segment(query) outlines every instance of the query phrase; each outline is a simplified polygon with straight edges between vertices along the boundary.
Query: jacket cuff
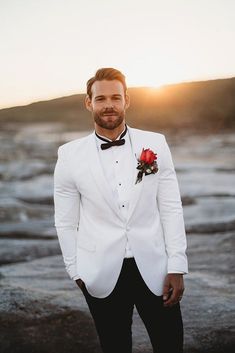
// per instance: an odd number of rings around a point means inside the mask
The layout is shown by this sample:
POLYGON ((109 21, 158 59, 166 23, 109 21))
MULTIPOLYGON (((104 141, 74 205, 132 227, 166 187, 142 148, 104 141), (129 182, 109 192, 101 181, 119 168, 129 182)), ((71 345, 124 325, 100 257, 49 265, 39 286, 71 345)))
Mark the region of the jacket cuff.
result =
POLYGON ((167 272, 170 273, 178 273, 187 274, 188 272, 188 264, 186 256, 185 258, 179 258, 181 259, 175 258, 169 258, 168 261, 168 267, 167 272))
POLYGON ((75 276, 74 277, 73 275, 72 280, 76 281, 77 279, 82 278, 78 275, 75 276))
POLYGON ((77 267, 76 269, 76 264, 67 264, 69 263, 65 264, 65 267, 68 274, 71 279, 74 279, 76 277, 80 278, 78 276, 77 267))
POLYGON ((168 274, 180 274, 184 275, 188 273, 184 272, 185 271, 179 271, 173 270, 175 271, 171 271, 169 272, 168 270, 168 274))

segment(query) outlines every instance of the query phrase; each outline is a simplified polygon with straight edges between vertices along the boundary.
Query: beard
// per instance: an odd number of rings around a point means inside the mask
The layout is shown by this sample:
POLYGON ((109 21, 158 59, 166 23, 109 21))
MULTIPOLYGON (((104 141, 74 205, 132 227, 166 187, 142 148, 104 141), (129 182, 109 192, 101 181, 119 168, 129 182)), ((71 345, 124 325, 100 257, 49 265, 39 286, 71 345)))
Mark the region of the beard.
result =
POLYGON ((112 130, 116 128, 123 123, 123 122, 125 118, 125 111, 119 112, 112 110, 106 110, 101 113, 92 112, 93 118, 97 125, 105 129, 112 130), (109 120, 109 117, 104 115, 105 114, 112 114, 117 117, 116 118, 114 121, 113 118, 109 120))

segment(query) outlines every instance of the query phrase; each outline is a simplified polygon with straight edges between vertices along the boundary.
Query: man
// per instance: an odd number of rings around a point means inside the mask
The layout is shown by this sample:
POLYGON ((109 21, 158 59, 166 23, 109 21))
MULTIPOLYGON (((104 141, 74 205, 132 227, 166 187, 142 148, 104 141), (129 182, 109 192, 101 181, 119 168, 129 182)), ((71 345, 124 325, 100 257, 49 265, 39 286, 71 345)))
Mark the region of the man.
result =
POLYGON ((124 76, 120 71, 112 68, 102 68, 87 83, 87 95, 85 101, 86 106, 93 116, 95 130, 87 136, 67 143, 59 147, 54 177, 55 224, 67 272, 83 292, 95 324, 103 353, 131 353, 132 349, 131 325, 134 305, 143 321, 149 335, 154 352, 163 353, 179 353, 183 351, 183 327, 179 301, 182 297, 184 289, 183 274, 187 273, 186 241, 182 207, 177 180, 170 152, 164 135, 132 128, 125 123, 125 113, 130 104, 124 76))

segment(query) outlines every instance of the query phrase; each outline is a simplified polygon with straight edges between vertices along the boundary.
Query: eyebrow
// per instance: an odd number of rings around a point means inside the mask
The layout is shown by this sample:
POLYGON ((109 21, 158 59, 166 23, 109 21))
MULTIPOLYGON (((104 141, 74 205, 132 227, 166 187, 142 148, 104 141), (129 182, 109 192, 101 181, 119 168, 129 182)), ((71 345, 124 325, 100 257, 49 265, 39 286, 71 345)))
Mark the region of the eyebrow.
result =
MULTIPOLYGON (((122 95, 120 94, 113 94, 112 97, 122 97, 122 95)), ((95 96, 95 99, 100 98, 106 97, 103 95, 98 95, 100 96, 95 96)))

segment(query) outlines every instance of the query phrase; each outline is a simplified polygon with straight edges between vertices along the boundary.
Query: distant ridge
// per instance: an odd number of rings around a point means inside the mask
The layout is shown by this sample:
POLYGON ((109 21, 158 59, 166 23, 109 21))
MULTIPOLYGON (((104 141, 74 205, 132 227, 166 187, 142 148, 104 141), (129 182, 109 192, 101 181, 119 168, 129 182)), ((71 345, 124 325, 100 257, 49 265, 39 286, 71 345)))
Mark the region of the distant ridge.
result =
MULTIPOLYGON (((169 128, 170 129, 191 129, 195 130, 212 129, 212 132, 235 128, 235 77, 233 78, 204 81, 191 82, 167 85, 159 89, 144 87, 130 88, 129 92, 131 99, 131 106, 127 113, 127 121, 131 126, 146 129, 156 130, 169 128)), ((26 123, 41 122, 63 122, 79 130, 88 130, 93 129, 93 122, 89 112, 87 112, 84 106, 84 102, 85 94, 77 94, 69 96, 33 103, 28 105, 2 109, 0 111, 0 123, 7 122, 22 122, 26 123)))

